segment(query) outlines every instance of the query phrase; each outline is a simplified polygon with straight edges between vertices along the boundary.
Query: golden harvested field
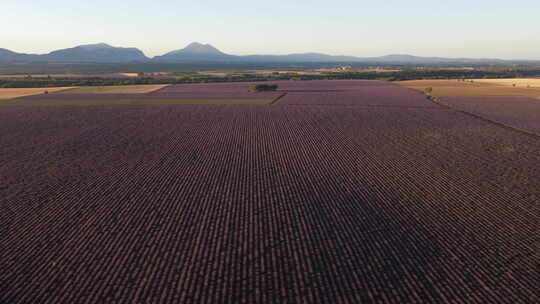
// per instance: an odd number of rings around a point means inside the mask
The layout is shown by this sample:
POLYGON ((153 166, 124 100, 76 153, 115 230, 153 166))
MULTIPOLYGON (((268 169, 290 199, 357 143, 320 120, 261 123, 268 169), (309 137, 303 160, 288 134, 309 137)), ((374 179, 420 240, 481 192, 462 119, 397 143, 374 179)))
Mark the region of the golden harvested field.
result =
POLYGON ((149 93, 165 87, 169 85, 127 85, 125 86, 98 86, 78 87, 65 91, 59 93, 78 94, 134 94, 149 93))
POLYGON ((483 83, 500 85, 505 86, 512 86, 521 87, 528 88, 526 87, 536 88, 540 88, 540 78, 523 78, 521 79, 478 79, 473 81, 478 82, 483 84, 483 83))
MULTIPOLYGON (((427 88, 432 88, 431 95, 439 97, 528 97, 540 99, 540 87, 529 87, 508 85, 497 83, 500 80, 491 81, 487 79, 481 79, 479 80, 473 80, 473 82, 452 80, 422 80, 406 81, 396 82, 400 85, 421 91, 423 91, 427 88)), ((526 79, 505 79, 505 81, 511 80, 517 83, 526 79)))
POLYGON ((137 77, 138 75, 138 73, 121 73, 119 74, 125 76, 130 77, 137 77))
POLYGON ((11 99, 19 97, 35 95, 42 94, 46 91, 50 93, 62 91, 72 89, 71 87, 52 87, 50 88, 0 88, 0 100, 5 99, 11 99))

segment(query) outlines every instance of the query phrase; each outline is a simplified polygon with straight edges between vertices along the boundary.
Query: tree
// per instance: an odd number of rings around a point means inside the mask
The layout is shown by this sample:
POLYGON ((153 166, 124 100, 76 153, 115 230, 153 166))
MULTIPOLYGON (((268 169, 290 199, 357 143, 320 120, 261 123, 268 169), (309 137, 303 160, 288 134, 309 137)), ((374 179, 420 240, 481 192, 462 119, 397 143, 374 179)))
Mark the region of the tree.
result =
POLYGON ((278 87, 278 85, 272 84, 271 85, 267 84, 252 84, 250 85, 249 86, 249 90, 252 92, 274 91, 276 91, 278 87))

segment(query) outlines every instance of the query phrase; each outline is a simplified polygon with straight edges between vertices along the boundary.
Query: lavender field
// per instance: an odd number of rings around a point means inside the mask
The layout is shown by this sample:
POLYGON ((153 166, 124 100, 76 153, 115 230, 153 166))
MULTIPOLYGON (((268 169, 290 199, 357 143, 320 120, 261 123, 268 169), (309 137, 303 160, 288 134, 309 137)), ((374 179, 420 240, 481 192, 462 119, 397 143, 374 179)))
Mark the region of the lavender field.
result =
MULTIPOLYGON (((279 82, 278 101, 265 105, 109 106, 8 106, 0 108, 0 303, 534 303, 540 300, 537 287, 540 175, 540 139, 432 103, 419 93, 384 82, 358 81, 279 82)), ((174 85, 149 94, 181 94, 245 95, 246 84, 174 85)))
POLYGON ((540 136, 540 100, 531 98, 444 98, 443 102, 454 108, 478 115, 500 123, 536 134, 540 136))

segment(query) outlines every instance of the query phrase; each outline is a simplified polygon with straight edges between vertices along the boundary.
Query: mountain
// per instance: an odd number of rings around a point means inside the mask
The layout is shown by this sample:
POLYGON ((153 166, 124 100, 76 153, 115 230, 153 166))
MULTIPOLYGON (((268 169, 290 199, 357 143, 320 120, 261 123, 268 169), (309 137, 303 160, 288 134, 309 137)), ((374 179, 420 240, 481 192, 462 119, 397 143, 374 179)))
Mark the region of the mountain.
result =
POLYGON ((0 62, 8 62, 23 61, 27 61, 25 62, 36 60, 39 56, 40 55, 36 55, 17 53, 6 49, 0 48, 0 62))
POLYGON ((197 42, 193 42, 183 49, 172 53, 187 53, 192 54, 211 55, 225 55, 224 53, 220 51, 216 48, 209 44, 202 44, 197 42))
POLYGON ((0 49, 0 62, 25 62, 30 61, 53 62, 84 62, 107 63, 115 63, 137 61, 148 61, 149 59, 139 49, 133 48, 114 47, 104 43, 97 44, 83 45, 72 48, 57 50, 47 54, 39 55, 24 54, 18 53, 5 49, 0 49))
POLYGON ((508 61, 499 59, 487 58, 453 58, 431 57, 421 57, 403 54, 393 54, 379 57, 363 58, 366 61, 370 62, 393 63, 422 63, 426 64, 433 63, 464 63, 462 64, 471 63, 503 63, 508 61))
POLYGON ((49 61, 76 62, 97 62, 110 63, 119 62, 142 61, 147 61, 150 59, 144 55, 143 52, 136 48, 132 48, 114 47, 104 43, 100 43, 98 44, 82 45, 76 47, 54 51, 46 55, 42 55, 42 59, 49 61))
POLYGON ((229 55, 224 53, 220 51, 216 48, 209 44, 203 44, 196 42, 190 44, 186 47, 182 49, 173 51, 161 56, 157 56, 153 58, 154 61, 165 62, 174 62, 197 61, 227 61, 234 60, 238 58, 238 56, 229 55))
POLYGON ((153 61, 173 63, 184 62, 232 62, 275 63, 313 62, 344 63, 362 62, 365 63, 384 63, 415 64, 462 63, 503 63, 506 61, 495 59, 478 59, 456 58, 422 57, 399 54, 388 55, 379 57, 367 57, 339 56, 316 53, 305 53, 282 55, 253 55, 237 56, 224 53, 211 45, 194 42, 183 49, 173 51, 161 56, 157 56, 152 59, 153 61))
POLYGON ((24 54, 20 54, 6 49, 0 48, 0 61, 12 61, 16 60, 22 56, 24 54))
POLYGON ((161 62, 172 62, 201 61, 210 61, 245 62, 337 62, 358 61, 360 58, 349 56, 335 56, 317 53, 306 53, 283 55, 253 55, 239 56, 227 54, 222 52, 216 48, 209 44, 203 44, 195 42, 182 49, 170 52, 162 56, 157 56, 152 59, 161 62))
POLYGON ((403 54, 395 54, 378 57, 335 56, 318 53, 306 53, 282 55, 257 55, 237 56, 224 53, 211 45, 194 42, 183 48, 151 59, 147 57, 137 48, 114 47, 104 43, 84 45, 71 48, 54 51, 48 54, 41 55, 23 54, 0 48, 0 62, 64 62, 68 63, 79 62, 108 63, 143 62, 179 63, 192 62, 237 62, 260 63, 353 63, 388 64, 506 64, 524 61, 508 61, 497 59, 444 58, 438 57, 421 57, 403 54))
POLYGON ((254 55, 242 56, 242 59, 246 61, 265 62, 350 62, 357 61, 361 58, 349 56, 336 56, 317 53, 301 53, 299 54, 277 55, 254 55))

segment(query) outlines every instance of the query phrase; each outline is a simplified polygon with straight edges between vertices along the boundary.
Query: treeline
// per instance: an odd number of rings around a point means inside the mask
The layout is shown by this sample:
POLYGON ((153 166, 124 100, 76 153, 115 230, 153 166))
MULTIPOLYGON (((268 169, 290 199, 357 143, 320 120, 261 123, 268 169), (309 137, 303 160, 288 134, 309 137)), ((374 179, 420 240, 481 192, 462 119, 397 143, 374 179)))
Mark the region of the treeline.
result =
MULTIPOLYGON (((385 80, 394 81, 425 79, 466 79, 489 78, 515 78, 536 77, 540 77, 540 68, 536 69, 526 69, 520 70, 506 69, 487 69, 483 70, 449 69, 413 69, 407 70, 407 69, 396 72, 392 72, 385 75, 385 80)), ((343 75, 343 77, 351 77, 351 79, 355 79, 355 75, 343 75)))
POLYGON ((171 84, 194 83, 217 82, 242 82, 265 81, 292 80, 344 80, 349 79, 372 80, 400 81, 405 80, 428 79, 462 79, 485 78, 509 78, 540 77, 540 69, 519 70, 428 70, 411 69, 391 72, 340 72, 320 74, 304 75, 300 75, 293 73, 276 73, 268 75, 245 74, 233 75, 222 77, 197 74, 198 73, 186 73, 181 77, 159 78, 149 77, 143 76, 131 78, 103 78, 99 77, 91 78, 60 78, 56 77, 36 78, 29 77, 23 78, 8 78, 0 79, 0 88, 21 88, 44 87, 85 86, 139 85, 148 84, 171 84))
MULTIPOLYGON (((138 73, 172 72, 207 71, 224 70, 310 70, 324 68, 338 68, 344 66, 349 66, 353 69, 368 69, 376 67, 392 70, 421 69, 444 70, 464 68, 464 63, 413 64, 362 62, 268 62, 198 62, 172 63, 144 63, 140 62, 118 63, 61 63, 33 62, 29 63, 11 62, 0 62, 0 74, 4 75, 15 74, 20 75, 31 74, 106 74, 128 72, 138 73)), ((536 70, 540 68, 538 62, 522 62, 518 64, 495 64, 469 63, 465 66, 481 70, 488 70, 492 69, 501 70, 536 70)))

